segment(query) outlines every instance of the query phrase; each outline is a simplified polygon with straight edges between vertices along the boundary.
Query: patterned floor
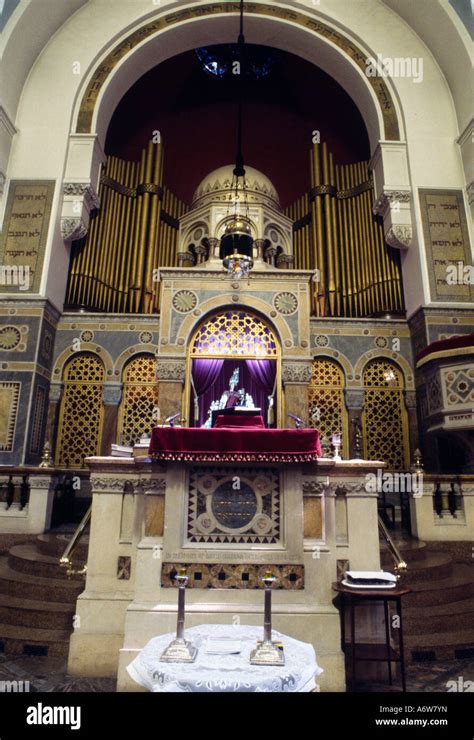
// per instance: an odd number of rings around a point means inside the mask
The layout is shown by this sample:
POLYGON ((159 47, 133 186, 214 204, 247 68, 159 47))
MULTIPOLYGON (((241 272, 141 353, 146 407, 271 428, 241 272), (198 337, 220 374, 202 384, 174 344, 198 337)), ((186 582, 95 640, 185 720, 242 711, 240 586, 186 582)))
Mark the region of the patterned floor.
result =
MULTIPOLYGON (((3 686, 2 682, 15 680, 24 682, 29 681, 29 691, 34 692, 115 692, 115 679, 105 678, 80 678, 68 676, 66 672, 66 661, 62 658, 56 658, 25 656, 7 656, 0 653, 0 692, 3 686)), ((437 664, 433 662, 414 664, 407 667, 407 690, 414 692, 443 692, 454 686, 450 681, 454 681, 458 690, 466 690, 465 682, 474 680, 474 659, 466 659, 437 664)), ((370 690, 376 692, 384 689, 380 685, 372 684, 370 690)))

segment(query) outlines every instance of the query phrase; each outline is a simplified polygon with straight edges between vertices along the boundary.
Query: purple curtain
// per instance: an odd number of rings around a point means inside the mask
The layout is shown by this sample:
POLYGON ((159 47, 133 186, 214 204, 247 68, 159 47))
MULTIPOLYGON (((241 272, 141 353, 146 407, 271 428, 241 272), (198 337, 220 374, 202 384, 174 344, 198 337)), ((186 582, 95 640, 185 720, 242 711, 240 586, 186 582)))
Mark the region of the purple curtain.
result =
POLYGON ((276 362, 272 360, 260 359, 254 360, 246 360, 246 365, 252 378, 256 383, 264 392, 267 397, 272 394, 275 385, 276 369, 276 362))
MULTIPOLYGON (((222 370, 224 362, 223 359, 199 358, 193 360, 192 367, 192 378, 196 397, 199 402, 209 389, 214 385, 222 370)), ((200 419, 195 418, 193 422, 202 423, 200 419)))

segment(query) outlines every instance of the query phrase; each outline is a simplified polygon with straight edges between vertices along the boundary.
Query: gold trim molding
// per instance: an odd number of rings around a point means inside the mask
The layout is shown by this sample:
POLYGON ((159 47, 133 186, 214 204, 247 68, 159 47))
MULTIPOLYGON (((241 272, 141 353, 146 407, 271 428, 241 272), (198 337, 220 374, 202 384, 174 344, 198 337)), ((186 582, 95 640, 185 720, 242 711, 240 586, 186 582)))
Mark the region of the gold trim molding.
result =
MULTIPOLYGON (((239 4, 234 2, 220 2, 181 10, 164 15, 136 30, 116 45, 107 55, 95 70, 82 97, 76 128, 76 133, 91 133, 95 108, 102 89, 112 71, 126 55, 145 40, 150 38, 154 35, 179 23, 193 19, 239 12, 239 4)), ((244 3, 244 9, 247 14, 272 17, 295 24, 322 37, 336 46, 348 56, 364 73, 364 77, 372 88, 378 102, 384 128, 379 137, 387 140, 401 140, 396 110, 389 90, 382 77, 365 77, 367 54, 339 31, 305 14, 271 4, 255 3, 244 3)))

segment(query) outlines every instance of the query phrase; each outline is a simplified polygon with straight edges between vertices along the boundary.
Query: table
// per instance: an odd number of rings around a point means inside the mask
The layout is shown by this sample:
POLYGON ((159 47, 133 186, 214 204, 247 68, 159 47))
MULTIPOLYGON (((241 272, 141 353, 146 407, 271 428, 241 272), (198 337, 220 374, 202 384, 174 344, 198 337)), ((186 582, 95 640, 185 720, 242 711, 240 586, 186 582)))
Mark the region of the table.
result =
POLYGON ((263 627, 241 625, 237 626, 212 624, 196 626, 185 630, 185 638, 193 641, 199 650, 195 663, 185 664, 159 662, 162 652, 176 635, 172 633, 152 638, 127 668, 130 677, 144 687, 153 692, 309 692, 315 688, 315 680, 323 671, 317 664, 314 647, 273 630, 272 639, 281 640, 284 646, 285 666, 258 666, 249 664, 250 651, 255 648, 257 639, 262 639, 263 627), (210 655, 204 652, 207 637, 236 639, 242 642, 242 653, 235 655, 210 655))
POLYGON ((248 426, 208 428, 153 427, 149 452, 151 457, 157 460, 203 461, 224 462, 274 462, 297 463, 315 461, 321 454, 319 432, 314 429, 270 429, 248 426))
POLYGON ((388 667, 389 684, 393 686, 392 673, 392 662, 400 663, 402 691, 406 692, 405 665, 403 639, 402 607, 401 600, 402 596, 411 592, 411 588, 404 588, 397 586, 391 589, 359 589, 348 587, 339 582, 333 584, 333 589, 342 595, 341 623, 341 631, 342 649, 349 658, 351 663, 351 673, 350 682, 351 690, 355 691, 357 687, 356 670, 356 664, 360 661, 377 661, 386 662, 388 667), (356 643, 355 636, 355 608, 358 604, 366 605, 372 601, 382 601, 384 608, 385 634, 385 643, 356 643), (389 602, 394 602, 396 606, 396 613, 399 617, 398 638, 398 650, 392 648, 390 640, 390 618, 389 602), (346 646, 345 637, 345 613, 346 601, 348 602, 350 619, 350 643, 346 646))

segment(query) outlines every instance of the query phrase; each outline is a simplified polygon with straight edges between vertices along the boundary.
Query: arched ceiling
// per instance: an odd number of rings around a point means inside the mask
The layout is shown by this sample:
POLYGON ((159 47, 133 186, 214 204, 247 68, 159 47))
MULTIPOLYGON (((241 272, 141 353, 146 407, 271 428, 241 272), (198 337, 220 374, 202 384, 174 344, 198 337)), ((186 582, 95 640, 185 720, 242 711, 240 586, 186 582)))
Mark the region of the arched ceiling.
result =
MULTIPOLYGON (((21 0, 10 16, 0 37, 0 79, 2 94, 1 104, 14 123, 18 103, 24 83, 37 57, 63 24, 78 11, 87 12, 87 6, 104 4, 104 0, 21 0)), ((457 112, 460 131, 466 127, 470 115, 468 98, 466 94, 465 83, 470 70, 469 35, 458 14, 447 0, 373 0, 375 10, 377 5, 383 5, 390 8, 409 25, 428 47, 439 65, 450 86, 457 112)), ((162 0, 157 9, 180 7, 188 3, 162 0)), ((314 2, 308 1, 301 3, 287 2, 288 7, 292 5, 314 10, 314 2)), ((143 15, 149 13, 151 2, 143 2, 143 15)), ((325 0, 326 9, 330 16, 332 0, 325 0)), ((113 0, 116 5, 130 0, 113 0)))
MULTIPOLYGON (((137 161, 153 130, 159 130, 164 144, 164 181, 177 196, 189 202, 198 183, 212 170, 234 159, 236 147, 236 106, 238 79, 232 75, 219 80, 204 71, 194 51, 189 51, 167 60, 143 76, 125 95, 113 115, 106 140, 106 153, 137 161)), ((309 152, 314 129, 319 131, 321 141, 326 143, 338 164, 360 161, 370 157, 368 137, 360 112, 347 93, 327 74, 302 58, 274 49, 275 61, 272 72, 268 77, 244 83, 243 130, 243 151, 246 162, 265 173, 275 185, 284 207, 295 200, 310 186, 309 152)))

